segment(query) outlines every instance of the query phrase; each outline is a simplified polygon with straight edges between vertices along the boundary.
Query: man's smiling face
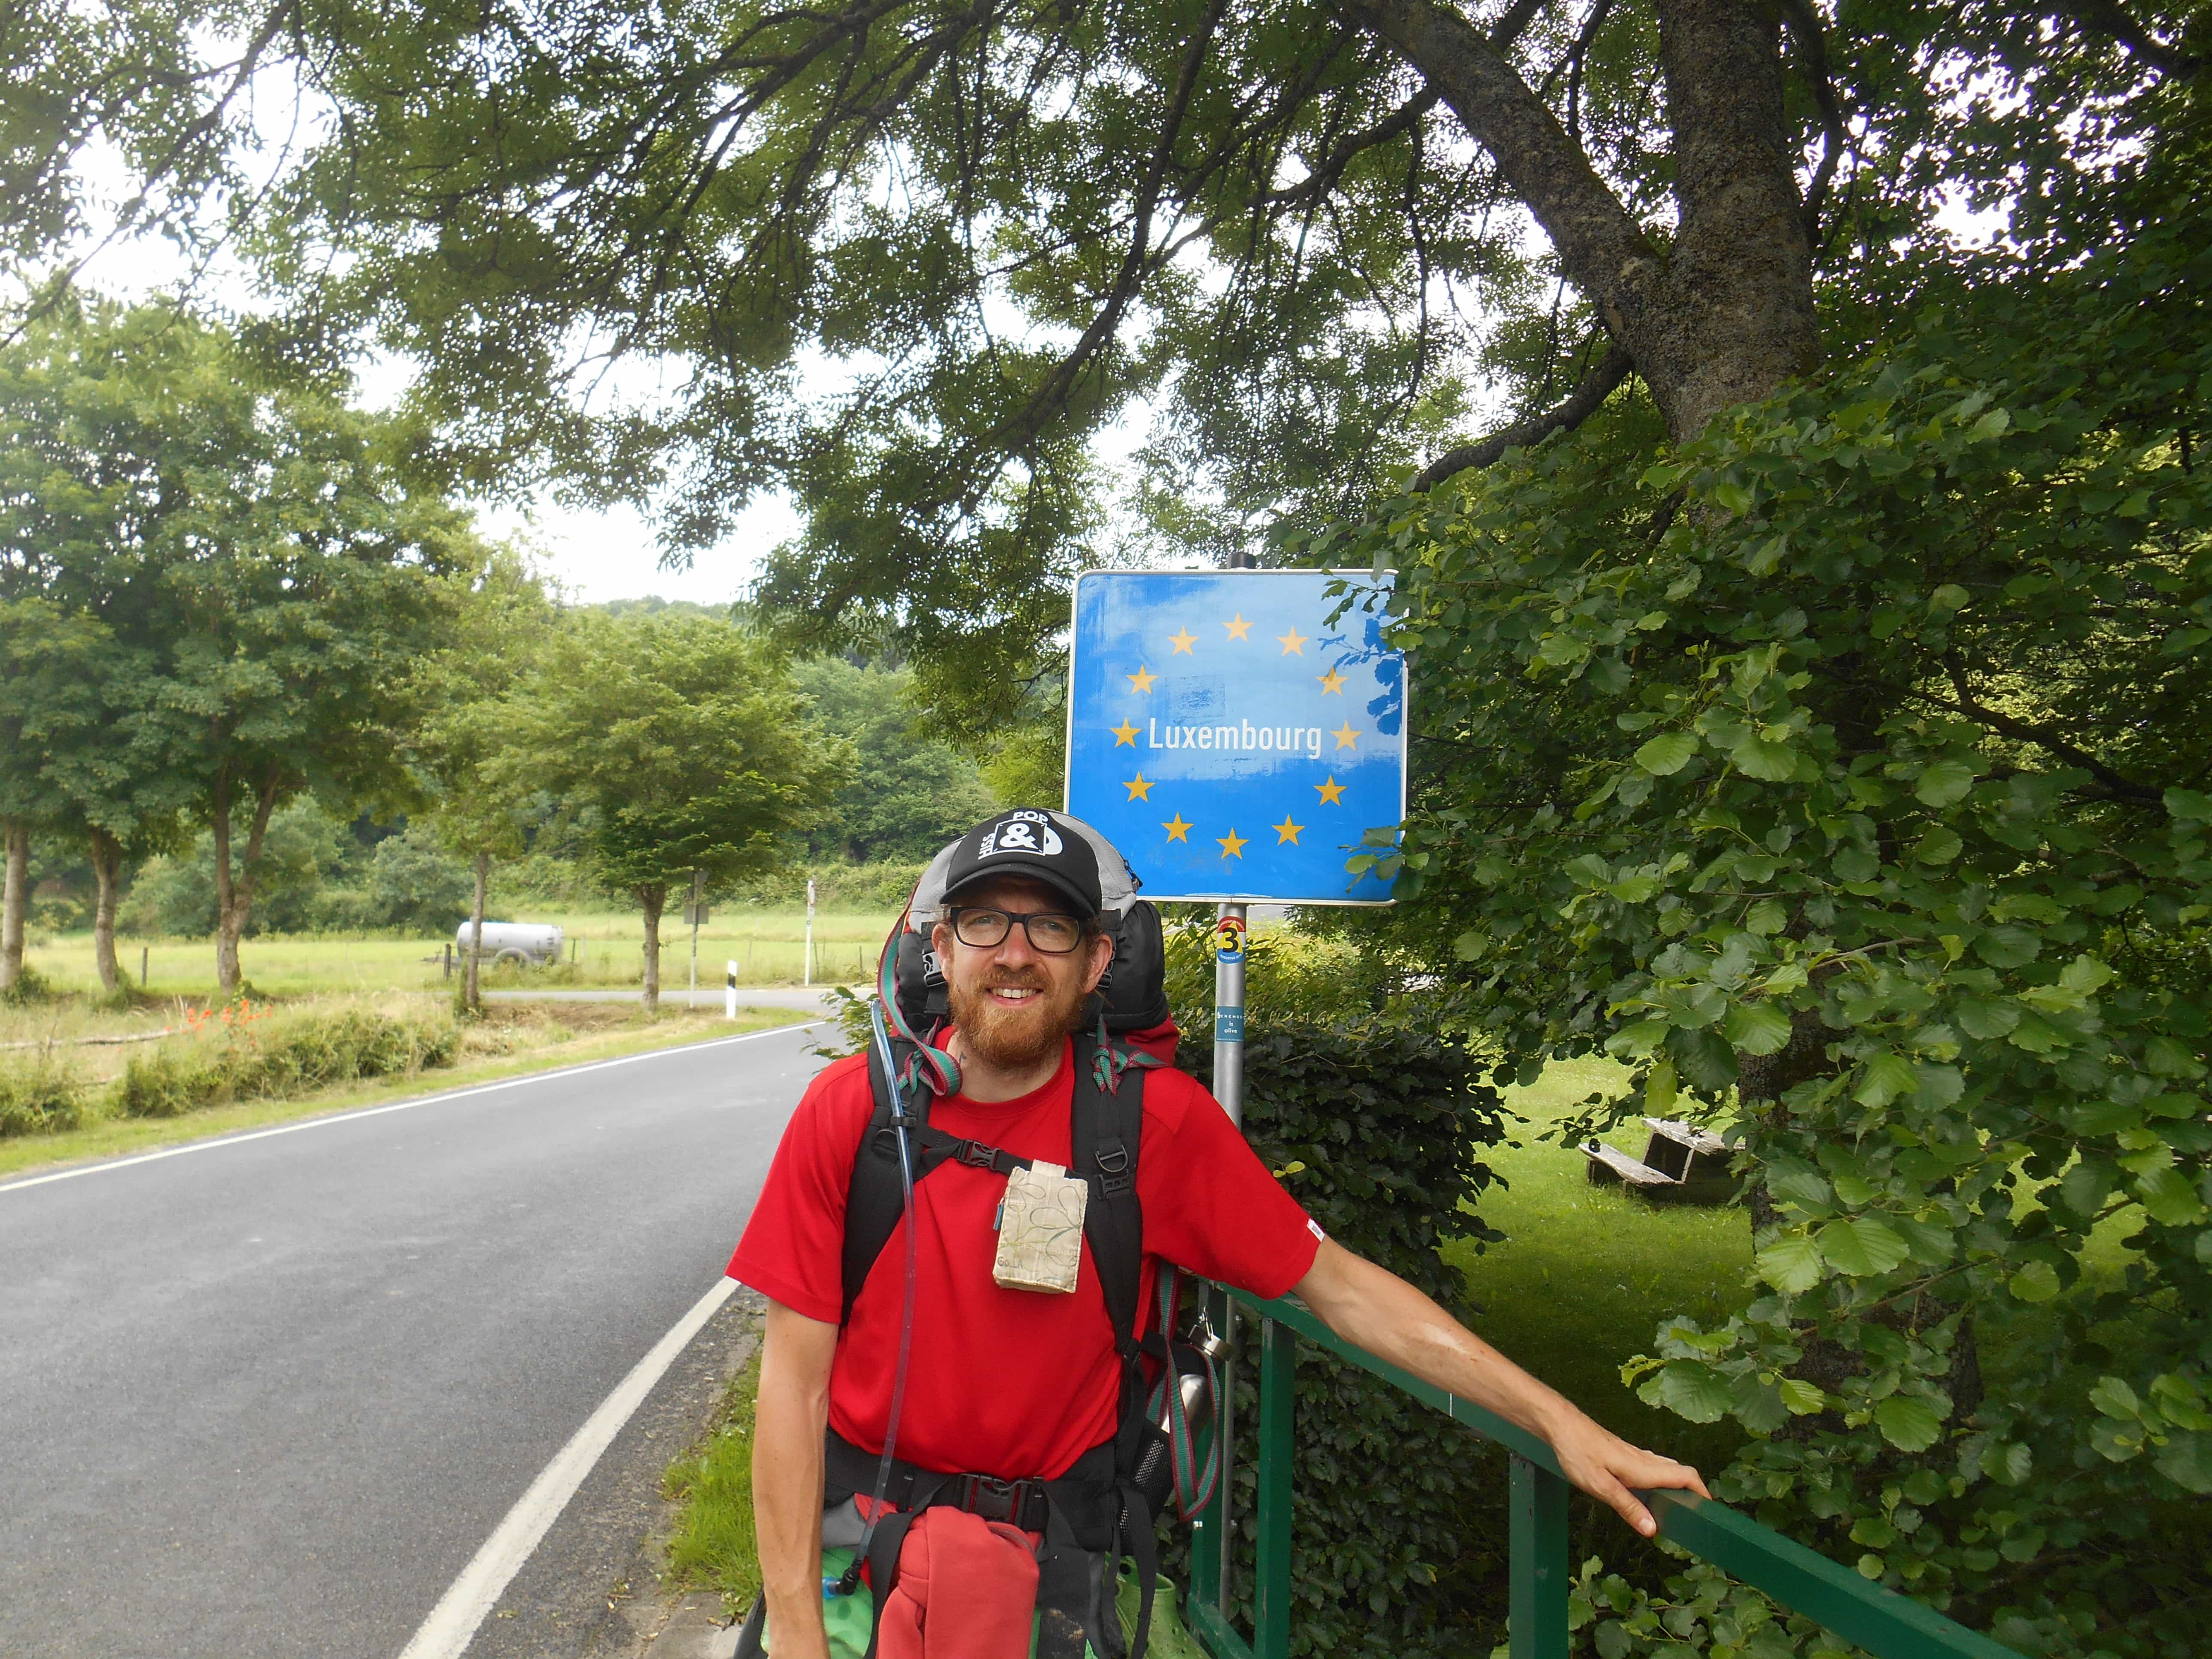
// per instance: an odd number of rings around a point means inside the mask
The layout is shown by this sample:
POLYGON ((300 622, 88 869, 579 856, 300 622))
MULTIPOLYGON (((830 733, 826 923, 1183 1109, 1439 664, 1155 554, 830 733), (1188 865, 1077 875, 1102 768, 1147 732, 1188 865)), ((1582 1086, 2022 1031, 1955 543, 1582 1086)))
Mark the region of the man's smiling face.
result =
MULTIPOLYGON (((1112 959, 1112 942, 1100 934, 1085 937, 1071 952, 1054 954, 1038 951, 1018 922, 996 946, 977 947, 960 942, 949 923, 939 922, 931 939, 945 973, 950 1011, 965 1049, 990 1066, 1016 1069, 1040 1064, 1056 1052, 1062 1039, 1073 1030, 1084 1003, 1112 959)), ((965 886, 948 908, 959 910, 996 909, 1016 913, 1072 912, 1068 899, 1042 884, 1016 876, 965 886)))

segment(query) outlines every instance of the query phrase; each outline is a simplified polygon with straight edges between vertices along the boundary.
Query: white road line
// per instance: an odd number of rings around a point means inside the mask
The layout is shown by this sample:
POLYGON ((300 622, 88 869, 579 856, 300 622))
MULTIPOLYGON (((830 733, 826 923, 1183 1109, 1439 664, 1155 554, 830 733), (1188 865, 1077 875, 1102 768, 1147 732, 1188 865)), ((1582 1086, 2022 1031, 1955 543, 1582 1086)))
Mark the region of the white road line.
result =
POLYGON ((379 1107, 338 1112, 286 1125, 218 1138, 69 1169, 0 1184, 1 1194, 289 1133, 356 1121, 424 1105, 448 1102, 631 1063, 805 1030, 825 1022, 817 1019, 728 1037, 684 1044, 521 1076, 490 1084, 434 1094, 379 1107))
POLYGON ((618 1432, 699 1330, 738 1288, 736 1281, 725 1278, 697 1302, 631 1371, 550 1463, 500 1523, 416 1632, 399 1659, 459 1659, 514 1576, 532 1554, 618 1432))

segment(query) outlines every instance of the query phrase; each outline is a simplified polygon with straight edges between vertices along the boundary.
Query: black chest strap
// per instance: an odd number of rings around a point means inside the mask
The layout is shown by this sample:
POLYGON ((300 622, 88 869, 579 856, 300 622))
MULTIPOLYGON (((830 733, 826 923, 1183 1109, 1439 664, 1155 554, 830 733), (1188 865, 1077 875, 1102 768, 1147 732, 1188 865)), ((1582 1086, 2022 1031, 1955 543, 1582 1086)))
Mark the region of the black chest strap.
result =
MULTIPOLYGON (((1118 1354, 1127 1363, 1136 1351, 1143 1231, 1136 1179, 1141 1147, 1143 1072, 1096 1064, 1096 1039, 1085 1036, 1075 1042, 1069 1173, 1090 1183, 1084 1231, 1100 1282, 1118 1354), (1109 1089, 1100 1083, 1102 1071, 1116 1085, 1109 1089)), ((842 1324, 849 1322, 852 1308, 876 1261, 896 1229, 904 1208, 891 1095, 878 1055, 872 1049, 868 1060, 873 1109, 849 1178, 842 1255, 842 1324)), ((953 1136, 927 1123, 928 1096, 915 1090, 908 1109, 922 1123, 909 1131, 916 1183, 947 1161, 1007 1175, 1032 1163, 981 1141, 953 1136)), ((902 1064, 906 1044, 898 1044, 894 1053, 902 1064)))

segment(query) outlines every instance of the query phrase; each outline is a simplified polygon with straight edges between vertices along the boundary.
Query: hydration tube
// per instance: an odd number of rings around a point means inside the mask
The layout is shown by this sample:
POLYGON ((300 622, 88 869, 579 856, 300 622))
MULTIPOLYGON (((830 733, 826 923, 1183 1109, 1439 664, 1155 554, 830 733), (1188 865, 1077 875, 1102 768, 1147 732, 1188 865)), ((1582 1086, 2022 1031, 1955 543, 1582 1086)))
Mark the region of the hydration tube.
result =
POLYGON ((873 1042, 893 1099, 892 1121, 898 1146, 902 1181, 905 1241, 903 1301, 892 1389, 881 1457, 869 1514, 850 1565, 839 1579, 823 1581, 824 1597, 848 1595, 856 1589, 884 1505, 890 1474, 908 1374, 915 1308, 918 1249, 915 1189, 906 1097, 896 1072, 881 999, 869 1004, 873 1042))

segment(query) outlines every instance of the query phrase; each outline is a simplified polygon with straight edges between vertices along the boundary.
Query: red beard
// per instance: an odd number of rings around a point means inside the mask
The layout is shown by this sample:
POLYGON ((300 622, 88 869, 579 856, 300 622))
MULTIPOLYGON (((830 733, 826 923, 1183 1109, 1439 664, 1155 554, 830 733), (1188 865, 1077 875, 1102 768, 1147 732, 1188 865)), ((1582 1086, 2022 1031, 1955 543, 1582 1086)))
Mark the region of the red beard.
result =
POLYGON ((1057 1051, 1066 1036, 1076 1029, 1085 994, 1079 978, 1071 975, 1063 987, 1056 992, 1040 973, 1018 971, 990 974, 971 991, 957 983, 948 984, 948 1006, 963 1046, 988 1066, 1018 1070, 1041 1063, 1057 1051), (1036 989, 1042 994, 1017 1005, 1006 1005, 988 994, 992 989, 1003 987, 1036 989))

